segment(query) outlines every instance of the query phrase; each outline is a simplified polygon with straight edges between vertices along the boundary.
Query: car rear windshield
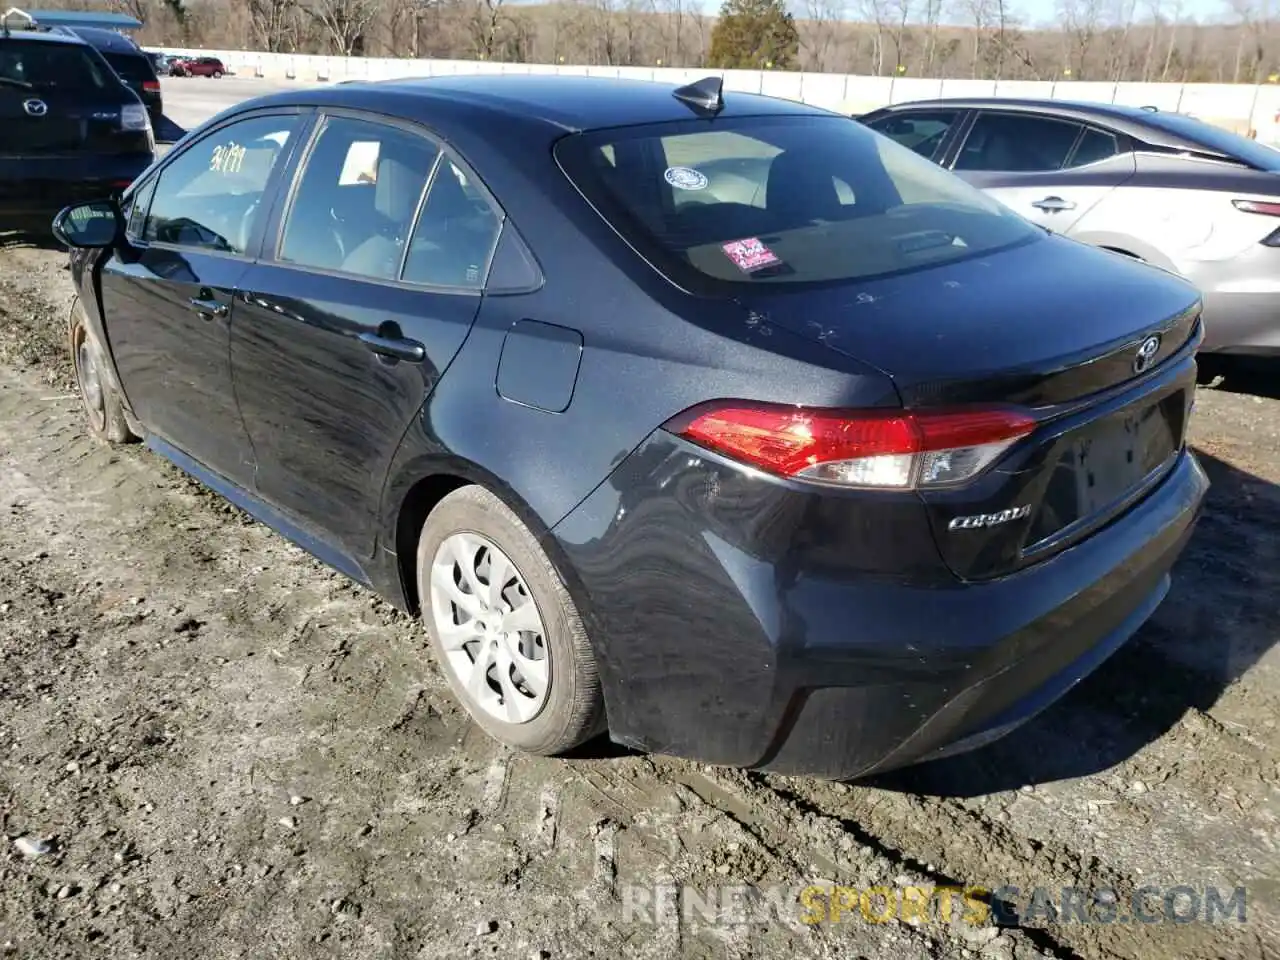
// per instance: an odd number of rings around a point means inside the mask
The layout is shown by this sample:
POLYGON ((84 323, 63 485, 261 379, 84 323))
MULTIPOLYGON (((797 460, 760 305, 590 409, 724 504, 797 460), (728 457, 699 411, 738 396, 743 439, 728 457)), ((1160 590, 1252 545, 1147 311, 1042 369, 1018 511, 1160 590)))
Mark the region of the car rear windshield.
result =
POLYGON ((126 81, 143 82, 156 80, 156 76, 146 56, 125 53, 103 52, 103 57, 118 75, 126 81))
POLYGON ((80 45, 37 41, 25 41, 8 38, 0 42, 0 78, 27 84, 39 88, 56 88, 107 90, 107 74, 101 60, 89 49, 80 45))
POLYGON ((1159 128, 1198 143, 1211 150, 1225 155, 1262 170, 1271 171, 1280 171, 1280 151, 1251 139, 1187 115, 1161 113, 1148 115, 1144 120, 1159 128))
POLYGON ((750 284, 832 283, 906 272, 982 255, 1042 236, 1030 223, 945 170, 849 118, 795 116, 697 120, 572 134, 557 143, 556 156, 567 175, 619 234, 668 277, 686 287, 750 284))

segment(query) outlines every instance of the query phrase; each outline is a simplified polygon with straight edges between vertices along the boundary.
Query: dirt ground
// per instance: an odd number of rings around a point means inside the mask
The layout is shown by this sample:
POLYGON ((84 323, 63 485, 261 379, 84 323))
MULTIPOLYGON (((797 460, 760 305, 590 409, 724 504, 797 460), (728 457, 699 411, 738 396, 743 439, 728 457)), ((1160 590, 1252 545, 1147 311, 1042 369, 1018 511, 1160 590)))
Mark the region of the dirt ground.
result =
MULTIPOLYGON (((996 746, 857 787, 728 771, 596 746, 574 760, 540 760, 503 751, 466 721, 433 667, 419 626, 325 568, 139 447, 111 451, 85 436, 62 336, 70 298, 64 255, 11 244, 0 251, 0 821, 0 955, 27 958, 540 958, 926 958, 1256 958, 1280 946, 1279 709, 1280 401, 1223 385, 1200 391, 1193 438, 1214 481, 1209 507, 1166 602, 1136 639, 1045 716, 996 746), (803 924, 798 906, 728 915, 641 909, 666 883, 710 897, 717 888, 794 889, 822 881, 851 886, 958 885, 1114 889, 1122 900, 1144 885, 1247 888, 1245 922, 1086 923, 1031 912, 1002 926, 933 922, 803 924)), ((1280 375, 1267 371, 1241 386, 1280 395, 1280 375)))

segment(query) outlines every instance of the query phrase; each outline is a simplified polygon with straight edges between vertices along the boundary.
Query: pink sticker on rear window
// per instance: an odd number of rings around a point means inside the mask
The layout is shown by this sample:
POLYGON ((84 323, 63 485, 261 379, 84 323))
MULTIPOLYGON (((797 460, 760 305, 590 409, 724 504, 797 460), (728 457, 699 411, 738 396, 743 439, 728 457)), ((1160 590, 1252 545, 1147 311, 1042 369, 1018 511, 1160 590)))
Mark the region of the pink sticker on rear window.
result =
POLYGON ((748 273, 781 263, 779 258, 757 238, 753 237, 724 244, 721 248, 740 270, 748 273))

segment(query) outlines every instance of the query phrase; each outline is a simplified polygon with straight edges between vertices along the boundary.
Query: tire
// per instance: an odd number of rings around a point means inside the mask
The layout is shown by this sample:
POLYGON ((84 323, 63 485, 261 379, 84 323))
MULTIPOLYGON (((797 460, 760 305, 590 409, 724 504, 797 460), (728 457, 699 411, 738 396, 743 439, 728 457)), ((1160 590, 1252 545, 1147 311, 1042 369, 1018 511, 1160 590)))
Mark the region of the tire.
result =
POLYGON ((106 360, 101 349, 86 325, 80 300, 78 296, 72 304, 70 323, 70 346, 78 393, 85 411, 87 425, 90 433, 101 441, 114 444, 136 443, 140 438, 130 426, 118 394, 102 373, 106 360))
POLYGON ((548 756, 566 753, 604 730, 605 713, 595 659, 583 624, 561 576, 527 527, 499 498, 481 486, 462 487, 443 498, 424 523, 417 550, 417 580, 423 618, 438 665, 454 693, 476 723, 498 742, 529 753, 548 756), (494 605, 486 595, 496 549, 513 566, 494 605), (468 559, 477 590, 469 588, 460 566, 468 559), (467 606, 482 613, 473 616, 452 597, 470 597, 467 606), (507 684, 497 682, 499 661, 505 669, 507 684), (478 677, 474 665, 483 655, 486 669, 478 677), (441 577, 454 586, 448 593, 441 577), (488 622, 488 632, 475 625, 488 622), (534 622, 538 629, 523 629, 534 622), (520 673, 522 664, 530 677, 520 673))
POLYGON ((216 70, 211 73, 212 78, 216 80, 222 78, 223 74, 221 71, 216 71, 216 70))

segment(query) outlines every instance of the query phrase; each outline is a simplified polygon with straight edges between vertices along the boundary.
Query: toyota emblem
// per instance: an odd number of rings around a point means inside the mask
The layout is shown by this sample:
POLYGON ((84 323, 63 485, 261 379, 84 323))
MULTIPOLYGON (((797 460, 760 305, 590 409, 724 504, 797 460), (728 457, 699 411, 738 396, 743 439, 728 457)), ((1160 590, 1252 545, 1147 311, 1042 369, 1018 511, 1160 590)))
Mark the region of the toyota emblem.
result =
POLYGON ((28 99, 23 104, 24 111, 29 115, 35 117, 41 117, 47 114, 48 109, 47 105, 44 101, 37 99, 28 99))
POLYGON ((1141 374, 1152 366, 1159 351, 1162 338, 1158 335, 1153 335, 1142 341, 1135 355, 1132 366, 1135 374, 1141 374))

